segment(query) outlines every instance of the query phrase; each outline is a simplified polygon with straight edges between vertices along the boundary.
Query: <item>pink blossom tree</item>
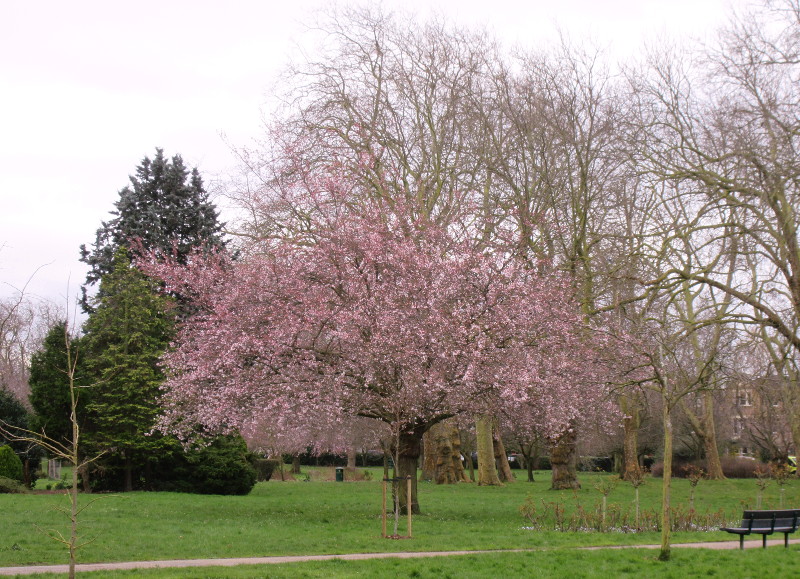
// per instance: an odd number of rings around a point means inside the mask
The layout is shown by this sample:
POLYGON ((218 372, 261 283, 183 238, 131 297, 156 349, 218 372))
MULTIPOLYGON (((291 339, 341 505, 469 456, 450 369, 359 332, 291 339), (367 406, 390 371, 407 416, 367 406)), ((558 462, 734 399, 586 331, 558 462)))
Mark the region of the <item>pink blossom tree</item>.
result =
POLYGON ((166 281, 167 290, 192 297, 200 312, 185 323, 166 362, 170 375, 165 387, 163 428, 189 437, 198 424, 213 430, 244 428, 267 415, 290 415, 297 425, 325 413, 332 425, 353 415, 377 419, 392 427, 397 476, 412 476, 412 497, 400 494, 401 508, 419 512, 415 477, 422 435, 436 423, 464 412, 489 412, 503 405, 534 403, 547 411, 537 414, 542 432, 553 435, 563 431, 575 414, 563 404, 590 392, 602 398, 607 380, 598 339, 583 322, 567 279, 555 274, 542 275, 499 247, 480 246, 452 226, 444 227, 386 200, 364 200, 355 211, 344 204, 325 205, 310 197, 307 233, 255 241, 236 262, 223 254, 195 256, 187 265, 160 262, 142 263, 143 270, 166 281))

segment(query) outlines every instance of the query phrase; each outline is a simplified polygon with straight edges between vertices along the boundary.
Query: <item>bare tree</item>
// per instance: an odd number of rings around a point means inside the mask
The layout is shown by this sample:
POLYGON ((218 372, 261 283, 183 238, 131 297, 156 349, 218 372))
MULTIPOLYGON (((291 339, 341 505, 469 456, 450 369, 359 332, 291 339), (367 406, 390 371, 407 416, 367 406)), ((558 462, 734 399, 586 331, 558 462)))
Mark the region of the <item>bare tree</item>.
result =
MULTIPOLYGON (((619 85, 600 52, 564 42, 553 51, 521 54, 515 66, 497 67, 489 100, 477 108, 483 120, 486 145, 481 148, 487 156, 496 210, 518 240, 517 245, 534 267, 558 268, 570 272, 587 320, 596 324, 607 323, 605 316, 597 315, 617 308, 620 302, 634 297, 623 292, 624 283, 641 252, 636 248, 643 241, 639 232, 648 203, 642 196, 635 173, 631 171, 626 148, 626 100, 619 85)), ((575 425, 552 442, 553 488, 577 488, 575 425)), ((627 404, 626 411, 633 411, 634 404, 627 404)))
MULTIPOLYGON (((663 239, 680 243, 680 259, 669 262, 649 283, 651 288, 669 288, 675 296, 684 296, 683 311, 687 323, 706 327, 710 321, 697 320, 685 297, 695 296, 716 309, 713 322, 748 332, 764 343, 789 384, 796 384, 792 377, 800 349, 797 329, 800 321, 800 243, 798 236, 800 197, 800 164, 797 153, 800 135, 800 101, 796 89, 800 74, 800 7, 796 0, 767 2, 762 9, 735 17, 720 36, 719 46, 700 55, 662 50, 649 56, 649 65, 632 76, 632 94, 637 96, 641 139, 636 149, 636 162, 663 191, 664 206, 680 209, 674 236, 663 239)), ((708 452, 713 444, 711 394, 705 395, 702 416, 687 413, 708 452)), ((706 367, 704 354, 695 348, 699 367, 706 367)), ((787 399, 786 408, 797 418, 799 410, 787 399)), ((795 444, 800 446, 800 427, 796 427, 795 444)))
POLYGON ((722 36, 719 48, 708 56, 701 71, 692 66, 676 66, 675 61, 663 57, 652 61, 650 81, 638 83, 637 90, 649 94, 649 143, 646 161, 652 173, 667 181, 680 184, 680 194, 692 199, 694 224, 720 249, 708 252, 688 268, 671 268, 663 273, 661 280, 680 279, 714 288, 727 294, 739 306, 731 310, 737 322, 758 325, 779 336, 800 351, 800 339, 797 333, 800 308, 800 241, 798 237, 800 198, 800 161, 797 152, 800 141, 800 99, 795 88, 800 77, 800 9, 796 0, 769 4, 769 9, 736 19, 722 36), (735 252, 741 261, 733 278, 727 275, 728 262, 723 255, 731 247, 717 242, 724 238, 739 239, 735 252))
POLYGON ((91 503, 80 505, 78 491, 78 477, 95 458, 87 459, 82 456, 80 427, 77 413, 79 394, 75 379, 79 353, 72 348, 73 339, 70 333, 70 325, 65 323, 64 332, 66 364, 63 370, 69 382, 71 437, 65 441, 53 439, 44 434, 25 429, 0 421, 0 434, 9 439, 37 445, 44 449, 48 455, 68 462, 72 467, 72 478, 69 490, 69 508, 61 509, 69 518, 69 533, 66 535, 57 530, 47 530, 46 534, 67 548, 69 559, 69 579, 75 578, 78 549, 92 541, 81 541, 78 531, 79 516, 91 503))
POLYGON ((284 105, 269 122, 267 138, 260 149, 241 152, 247 175, 233 195, 248 215, 242 234, 259 237, 306 231, 308 206, 299 205, 292 193, 294 187, 314 187, 309 179, 326 179, 334 166, 355 185, 349 202, 357 205, 361 196, 373 196, 404 204, 444 225, 464 218, 464 206, 485 186, 475 150, 477 132, 470 113, 471 97, 479 88, 486 64, 485 55, 495 50, 484 35, 451 29, 438 20, 422 23, 366 8, 349 8, 331 14, 319 25, 325 40, 316 59, 291 66, 286 73, 287 90, 283 95, 284 105), (265 196, 272 202, 264 205, 265 196))
POLYGON ((15 395, 23 404, 28 405, 28 397, 29 391, 28 378, 30 355, 39 348, 49 327, 57 317, 57 309, 54 304, 31 296, 27 291, 28 284, 33 277, 34 273, 22 289, 13 288, 12 294, 0 298, 0 387, 15 395))

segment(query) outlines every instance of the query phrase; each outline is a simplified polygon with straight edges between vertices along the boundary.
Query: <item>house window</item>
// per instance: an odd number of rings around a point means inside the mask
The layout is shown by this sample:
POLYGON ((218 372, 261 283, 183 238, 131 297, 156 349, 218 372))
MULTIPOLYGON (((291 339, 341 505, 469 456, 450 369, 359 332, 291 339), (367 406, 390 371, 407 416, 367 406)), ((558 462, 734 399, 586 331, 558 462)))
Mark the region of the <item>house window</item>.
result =
POLYGON ((737 406, 742 406, 747 407, 752 406, 752 396, 750 390, 739 390, 737 394, 736 402, 737 406))
POLYGON ((735 438, 741 437, 744 432, 744 419, 741 417, 734 417, 733 426, 733 433, 735 438))

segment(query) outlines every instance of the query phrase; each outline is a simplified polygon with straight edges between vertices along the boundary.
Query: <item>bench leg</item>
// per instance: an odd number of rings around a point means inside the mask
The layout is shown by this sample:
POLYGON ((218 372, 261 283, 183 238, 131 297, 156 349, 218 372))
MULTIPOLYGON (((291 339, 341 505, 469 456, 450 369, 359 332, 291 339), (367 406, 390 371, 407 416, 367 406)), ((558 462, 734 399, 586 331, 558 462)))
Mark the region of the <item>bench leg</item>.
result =
POLYGON ((740 534, 740 550, 743 550, 744 536, 743 534, 740 534))
POLYGON ((788 533, 784 533, 785 543, 785 548, 788 548, 788 533))
POLYGON ((766 548, 767 539, 767 535, 763 533, 762 538, 762 548, 766 548))

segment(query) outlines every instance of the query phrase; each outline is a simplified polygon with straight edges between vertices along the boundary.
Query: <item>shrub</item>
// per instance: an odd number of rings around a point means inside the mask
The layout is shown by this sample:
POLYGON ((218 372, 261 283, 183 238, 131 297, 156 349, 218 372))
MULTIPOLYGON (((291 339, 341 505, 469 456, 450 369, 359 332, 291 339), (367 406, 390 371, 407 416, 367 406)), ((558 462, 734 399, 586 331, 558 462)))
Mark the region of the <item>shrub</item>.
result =
POLYGON ((276 459, 258 458, 252 458, 250 461, 256 472, 256 480, 261 482, 270 480, 275 469, 279 468, 280 460, 276 459))
MULTIPOLYGON (((309 447, 307 451, 298 455, 299 464, 305 466, 346 466, 347 462, 347 458, 346 454, 321 453, 316 453, 309 447)), ((293 462, 293 455, 289 454, 283 454, 283 462, 290 464, 293 462)))
POLYGON ((582 472, 612 472, 613 468, 613 459, 609 457, 600 457, 584 456, 579 459, 578 465, 578 470, 582 472))
POLYGON ((15 493, 24 493, 28 490, 23 484, 16 480, 1 476, 0 477, 0 494, 15 493))
MULTIPOLYGON (((29 428, 31 418, 22 402, 15 396, 0 386, 0 421, 5 422, 12 430, 29 428)), ((0 445, 8 444, 24 464, 36 465, 44 454, 42 449, 38 445, 19 440, 6 440, 4 436, 0 436, 0 445)), ((30 488, 35 484, 37 477, 33 468, 29 468, 27 476, 24 468, 21 480, 30 488)))
MULTIPOLYGON (((578 502, 573 510, 569 510, 562 501, 549 502, 542 499, 537 501, 529 495, 524 504, 519 507, 519 511, 526 523, 525 530, 551 530, 563 532, 617 532, 630 533, 648 531, 653 532, 661 530, 661 515, 658 508, 646 509, 637 514, 628 506, 623 506, 615 503, 609 504, 606 514, 597 504, 586 506, 578 502)), ((670 508, 671 531, 709 531, 717 529, 728 522, 728 517, 722 509, 700 513, 691 508, 679 506, 670 508)))
POLYGON ((764 466, 760 461, 737 457, 725 457, 721 459, 722 470, 725 476, 731 478, 757 478, 756 471, 759 466, 764 466))
POLYGON ((159 470, 160 474, 158 480, 153 480, 150 488, 158 490, 204 494, 241 495, 250 493, 256 481, 256 471, 249 461, 245 441, 239 436, 218 436, 207 446, 176 453, 167 461, 162 461, 159 470))
POLYGON ((68 479, 67 473, 63 473, 61 479, 56 482, 52 487, 55 490, 64 490, 72 488, 72 483, 68 479))
MULTIPOLYGON (((672 467, 672 476, 674 477, 683 478, 686 472, 686 467, 694 463, 684 460, 673 460, 672 467)), ((654 477, 658 478, 663 475, 663 462, 660 461, 653 464, 650 472, 654 477)), ((693 464, 700 465, 704 464, 704 461, 698 461, 693 464)))
MULTIPOLYGON (((722 457, 720 461, 724 476, 730 478, 756 478, 756 469, 764 464, 756 460, 737 457, 722 457)), ((685 477, 688 468, 696 468, 701 469, 707 472, 707 465, 705 460, 691 462, 677 461, 673 462, 672 471, 673 477, 685 477)), ((663 473, 663 462, 658 462, 653 465, 651 473, 654 477, 661 477, 663 473)))
POLYGON ((194 472, 191 478, 193 485, 192 492, 204 494, 247 495, 256 483, 256 471, 247 460, 247 451, 245 441, 240 437, 218 437, 213 444, 201 450, 196 458, 194 472))
MULTIPOLYGON (((176 437, 165 437, 159 441, 161 448, 149 458, 145 464, 137 465, 132 472, 133 490, 143 490, 181 492, 205 494, 247 494, 256 483, 256 471, 250 463, 244 440, 236 436, 219 436, 209 440, 208 445, 185 450, 176 437)), ((90 483, 93 491, 122 491, 125 487, 125 466, 120 456, 112 456, 96 463, 90 477, 90 483)))
POLYGON ((20 482, 23 480, 23 466, 21 460, 9 445, 0 446, 0 477, 8 478, 20 482))

